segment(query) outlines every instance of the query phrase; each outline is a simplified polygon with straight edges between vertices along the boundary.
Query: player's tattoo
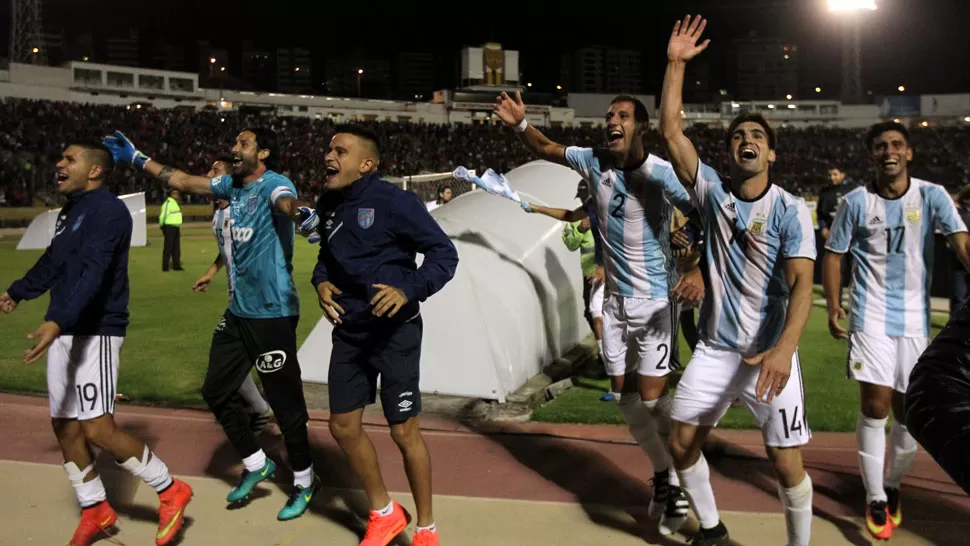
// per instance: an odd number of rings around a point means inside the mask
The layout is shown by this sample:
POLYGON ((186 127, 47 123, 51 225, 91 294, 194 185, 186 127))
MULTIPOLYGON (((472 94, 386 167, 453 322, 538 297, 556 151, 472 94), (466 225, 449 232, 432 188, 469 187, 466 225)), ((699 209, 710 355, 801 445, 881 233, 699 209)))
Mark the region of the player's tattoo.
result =
POLYGON ((169 166, 164 166, 161 170, 157 178, 166 183, 173 177, 177 170, 169 166))

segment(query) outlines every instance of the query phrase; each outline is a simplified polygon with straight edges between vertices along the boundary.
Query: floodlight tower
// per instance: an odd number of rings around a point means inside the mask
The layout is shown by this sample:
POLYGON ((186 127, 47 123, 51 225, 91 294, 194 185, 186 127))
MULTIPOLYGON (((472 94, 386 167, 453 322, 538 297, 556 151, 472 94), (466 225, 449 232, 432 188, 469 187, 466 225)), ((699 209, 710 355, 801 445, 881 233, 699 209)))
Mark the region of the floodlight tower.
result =
POLYGON ((861 65, 861 19, 864 12, 877 10, 875 0, 828 0, 828 8, 830 12, 837 13, 843 16, 841 102, 850 104, 862 102, 861 65))
POLYGON ((47 52, 43 40, 41 10, 41 0, 11 0, 11 19, 9 53, 9 62, 32 64, 46 64, 47 52))

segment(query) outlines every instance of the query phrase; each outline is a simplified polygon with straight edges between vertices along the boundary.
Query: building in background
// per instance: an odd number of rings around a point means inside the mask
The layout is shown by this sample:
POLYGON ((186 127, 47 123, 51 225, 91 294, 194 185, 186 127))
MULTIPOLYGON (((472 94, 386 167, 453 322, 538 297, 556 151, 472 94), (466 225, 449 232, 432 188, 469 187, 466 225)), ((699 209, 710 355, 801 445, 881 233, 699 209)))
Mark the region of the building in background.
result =
POLYGON ((294 47, 292 48, 280 48, 276 50, 276 92, 294 94, 301 93, 309 93, 313 92, 312 67, 312 62, 309 50, 294 47))
POLYGON ((753 35, 746 38, 734 40, 736 59, 735 75, 737 79, 735 86, 736 95, 741 100, 785 100, 787 95, 797 97, 798 85, 798 45, 779 38, 763 38, 753 35))
POLYGON ((562 84, 568 92, 585 93, 622 93, 639 94, 644 92, 644 84, 641 51, 597 46, 578 49, 570 54, 563 55, 560 63, 562 84))

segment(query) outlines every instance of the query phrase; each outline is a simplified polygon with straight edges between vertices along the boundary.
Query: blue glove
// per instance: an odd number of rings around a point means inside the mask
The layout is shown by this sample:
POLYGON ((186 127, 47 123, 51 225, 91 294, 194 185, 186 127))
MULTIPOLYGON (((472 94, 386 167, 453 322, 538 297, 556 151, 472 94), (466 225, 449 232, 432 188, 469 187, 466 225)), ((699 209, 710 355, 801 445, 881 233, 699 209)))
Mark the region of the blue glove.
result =
POLYGON ((145 165, 150 159, 148 156, 138 150, 130 140, 121 131, 116 131, 114 136, 106 136, 104 139, 104 144, 111 152, 116 164, 120 164, 124 163, 134 166, 140 170, 144 169, 145 165))
POLYGON ((301 235, 308 238, 317 233, 319 224, 319 218, 316 210, 309 207, 299 207, 300 224, 298 229, 301 235))
POLYGON ((523 200, 520 203, 521 208, 525 211, 531 213, 533 212, 531 206, 528 202, 523 200))

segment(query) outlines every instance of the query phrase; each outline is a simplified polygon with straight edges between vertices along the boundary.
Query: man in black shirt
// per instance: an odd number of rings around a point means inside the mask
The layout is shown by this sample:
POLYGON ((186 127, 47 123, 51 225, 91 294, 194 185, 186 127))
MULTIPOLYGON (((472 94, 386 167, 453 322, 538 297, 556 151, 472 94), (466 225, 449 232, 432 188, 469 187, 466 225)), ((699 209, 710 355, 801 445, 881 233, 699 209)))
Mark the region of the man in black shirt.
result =
MULTIPOLYGON (((858 187, 854 182, 847 180, 845 172, 833 165, 828 170, 827 174, 830 184, 821 190, 818 200, 817 211, 817 221, 819 229, 819 239, 823 245, 828 241, 829 231, 839 206, 847 194, 858 187)), ((851 277, 852 263, 848 252, 843 259, 842 274, 842 287, 847 286, 851 277)), ((841 301, 842 295, 840 289, 839 300, 841 301)))

